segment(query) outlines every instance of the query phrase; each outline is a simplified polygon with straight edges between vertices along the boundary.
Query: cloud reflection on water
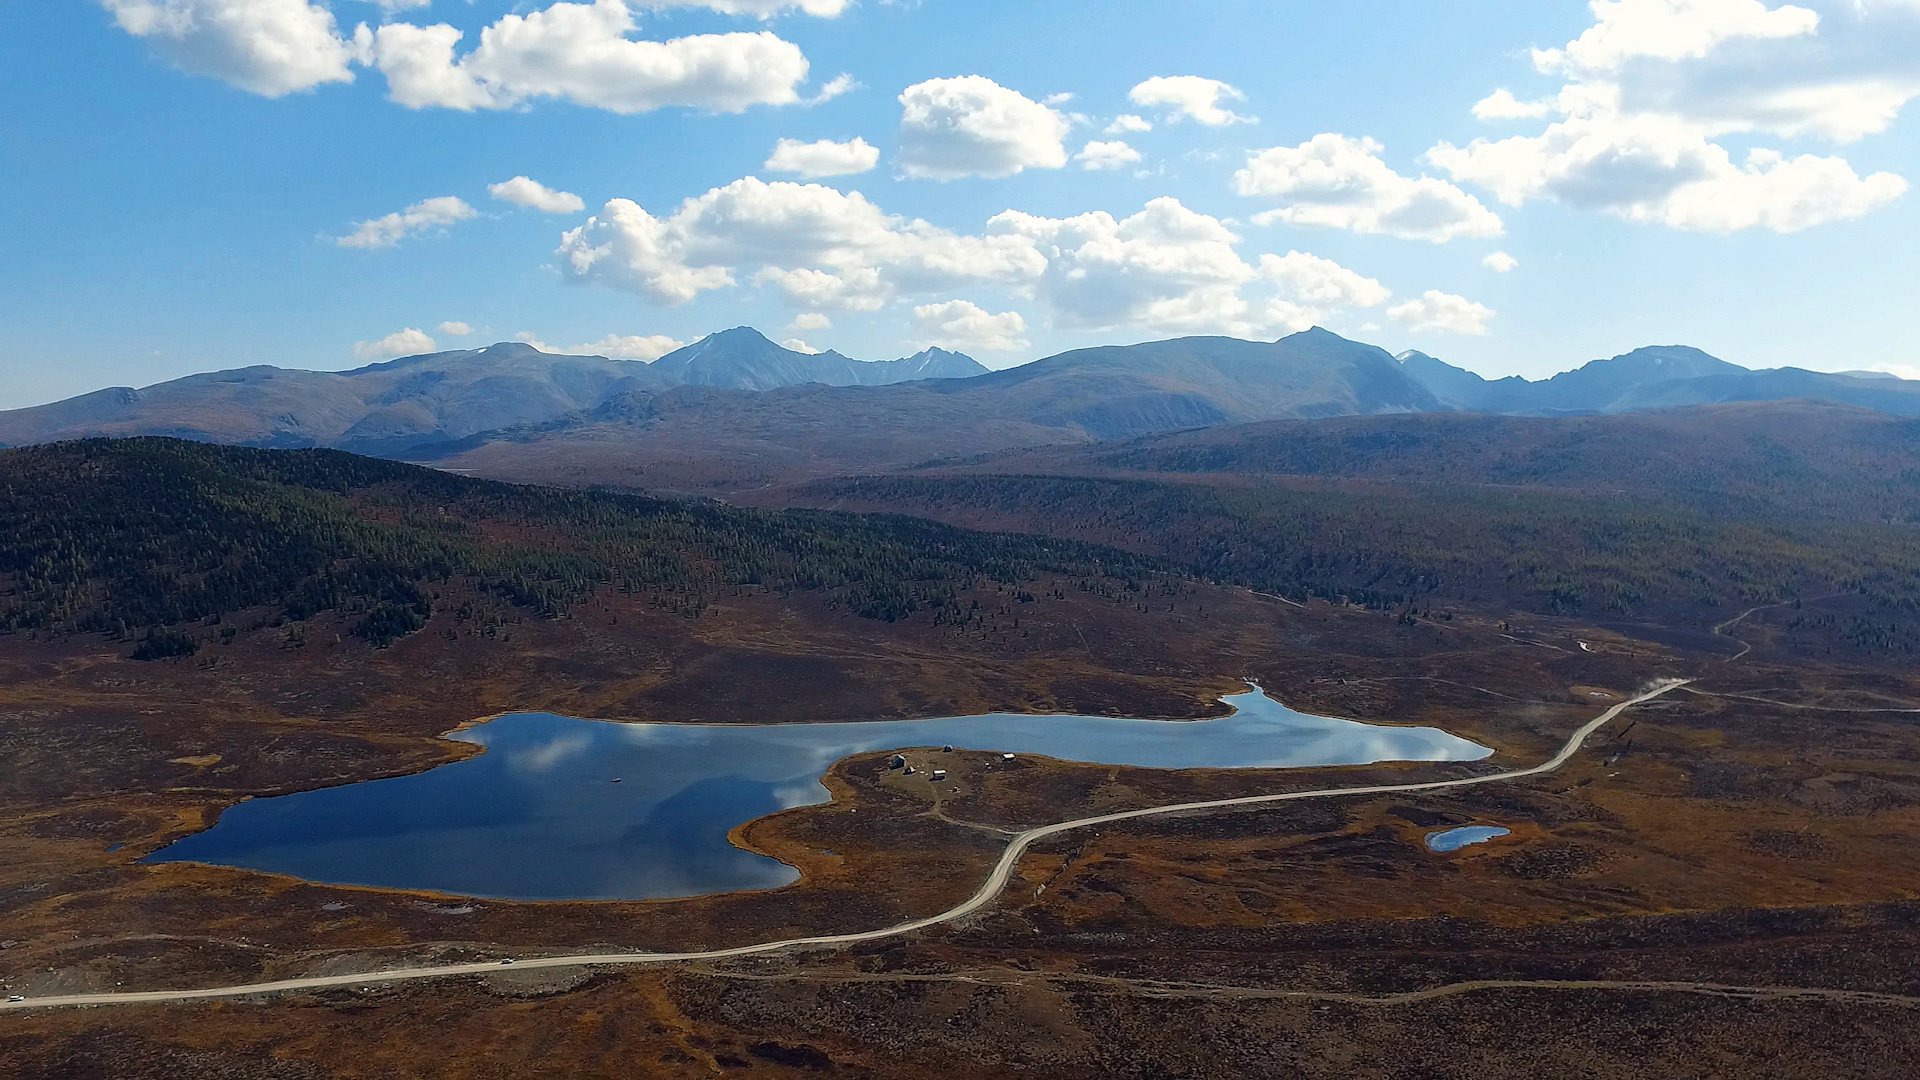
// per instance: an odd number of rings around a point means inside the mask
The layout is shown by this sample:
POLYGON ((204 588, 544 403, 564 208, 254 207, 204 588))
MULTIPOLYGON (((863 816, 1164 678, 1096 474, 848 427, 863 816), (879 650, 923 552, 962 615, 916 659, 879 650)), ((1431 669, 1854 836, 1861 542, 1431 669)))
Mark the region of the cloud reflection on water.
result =
POLYGON ((1275 768, 1405 761, 1478 760, 1489 750, 1436 729, 1383 727, 1298 713, 1257 691, 1231 697, 1232 716, 1195 722, 1000 714, 972 717, 817 725, 626 725, 539 714, 509 715, 452 736, 488 748, 486 753, 427 773, 244 803, 229 810, 212 829, 185 839, 155 855, 152 861, 199 861, 271 871, 314 880, 515 899, 644 899, 777 886, 795 878, 791 867, 730 845, 730 829, 766 814, 828 800, 821 778, 831 764, 855 754, 941 746, 1150 768, 1275 768))

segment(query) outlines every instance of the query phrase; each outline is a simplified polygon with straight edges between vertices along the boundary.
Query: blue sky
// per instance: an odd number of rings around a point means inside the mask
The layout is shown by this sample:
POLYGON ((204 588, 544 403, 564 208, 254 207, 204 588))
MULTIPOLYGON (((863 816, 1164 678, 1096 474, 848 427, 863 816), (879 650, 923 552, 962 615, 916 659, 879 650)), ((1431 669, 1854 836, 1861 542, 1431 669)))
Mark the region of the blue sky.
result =
POLYGON ((1396 350, 1415 347, 1487 373, 1538 376, 1647 343, 1689 343, 1751 366, 1881 367, 1919 376, 1920 206, 1906 185, 1920 160, 1920 0, 1624 0, 1618 3, 1379 0, 1362 8, 1301 0, 918 0, 598 0, 597 4, 480 0, 0 0, 0 408, 249 363, 341 369, 394 354, 512 339, 642 357, 731 325, 874 359, 943 343, 1001 367, 1076 346, 1200 332, 1272 338, 1313 322, 1396 350), (839 144, 774 154, 781 140, 839 144))

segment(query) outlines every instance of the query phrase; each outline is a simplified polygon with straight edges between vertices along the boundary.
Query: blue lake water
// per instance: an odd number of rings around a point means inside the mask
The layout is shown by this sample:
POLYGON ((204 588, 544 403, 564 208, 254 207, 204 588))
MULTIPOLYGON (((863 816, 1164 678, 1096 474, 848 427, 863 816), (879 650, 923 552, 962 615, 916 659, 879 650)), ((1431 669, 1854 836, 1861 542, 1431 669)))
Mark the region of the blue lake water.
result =
POLYGON ((1488 826, 1465 826, 1432 833, 1426 837, 1426 844, 1430 850, 1442 853, 1450 853, 1465 847, 1486 842, 1510 834, 1510 829, 1488 826))
POLYGON ((821 777, 835 761, 863 752, 943 746, 1161 769, 1302 767, 1382 762, 1480 760, 1492 751, 1434 728, 1385 727, 1302 714, 1257 691, 1224 699, 1237 710, 1227 718, 1195 722, 1004 714, 909 721, 747 726, 620 724, 541 714, 510 715, 450 736, 486 748, 481 755, 423 773, 241 803, 225 812, 214 827, 154 853, 147 862, 198 862, 278 873, 323 882, 525 900, 670 898, 785 885, 798 876, 791 866, 731 845, 732 828, 782 809, 828 801, 821 777))

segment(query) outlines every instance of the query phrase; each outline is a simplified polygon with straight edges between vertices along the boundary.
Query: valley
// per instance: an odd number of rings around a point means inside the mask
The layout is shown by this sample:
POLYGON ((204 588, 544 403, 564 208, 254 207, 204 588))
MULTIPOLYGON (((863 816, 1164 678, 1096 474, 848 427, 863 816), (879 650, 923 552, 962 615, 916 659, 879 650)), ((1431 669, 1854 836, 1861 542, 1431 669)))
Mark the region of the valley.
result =
MULTIPOLYGON (((262 1052, 352 1067, 277 1018, 332 1012, 411 1023, 452 1010, 563 1030, 614 999, 657 1019, 684 1008, 713 1020, 621 1035, 622 1054, 753 1056, 753 1046, 809 1047, 844 1067, 882 1067, 831 1001, 849 999, 915 1027, 956 1007, 1054 1013, 1073 1029, 1128 1043, 1119 1013, 1154 1001, 1211 1025, 1257 1003, 1264 1023, 1334 1004, 1340 1029, 1373 1046, 1381 1025, 1439 1008, 1471 1027, 1491 1008, 1545 996, 1605 1029, 1644 1007, 1687 1018, 1702 1039, 1736 1040, 1820 1010, 1849 1010, 1848 1036, 1807 1051, 1829 1067, 1900 1044, 1857 1040, 1912 987, 1901 973, 1864 967, 1863 941, 1896 956, 1912 918, 1903 826, 1920 805, 1920 779, 1901 750, 1913 729, 1898 715, 1795 711, 1857 707, 1869 691, 1912 703, 1920 694, 1905 670, 1811 662, 1782 612, 1758 612, 1732 631, 1758 649, 1735 664, 1729 637, 1678 650, 1561 620, 1404 625, 1381 613, 1207 592, 1208 619, 1178 615, 1181 634, 1134 637, 1163 618, 1084 600, 1053 616, 1105 631, 1076 664, 921 627, 880 667, 846 615, 807 616, 773 601, 725 600, 695 623, 701 644, 629 688, 584 666, 616 641, 672 641, 671 619, 611 598, 563 621, 525 623, 524 637, 480 658, 426 633, 357 659, 364 646, 244 644, 211 669, 61 647, 31 686, 12 680, 6 696, 12 754, 59 753, 22 773, 60 786, 8 794, 8 970, 54 968, 11 992, 110 993, 478 962, 494 973, 397 986, 366 978, 267 1000, 197 1005, 192 1026, 169 1023, 170 1005, 11 1015, 1 1048, 33 1076, 32 1062, 116 1052, 82 1038, 107 1021, 146 1056, 180 1063, 262 1052), (1150 691, 1124 674, 1155 667, 1128 639, 1166 647, 1164 689, 1191 663, 1192 698, 1162 704, 1164 715, 1207 713, 1207 670, 1244 670, 1318 712, 1440 726, 1498 747, 1495 771, 1545 762, 1595 713, 1595 687, 1629 689, 1653 672, 1701 673, 1697 682, 1634 711, 1556 774, 1503 784, 1290 802, 1258 811, 1111 824, 1039 844, 1013 864, 1013 884, 994 905, 950 928, 842 950, 695 962, 661 972, 501 970, 498 957, 722 949, 790 936, 863 932, 963 904, 992 867, 1008 829, 1145 807, 1284 791, 1430 783, 1433 765, 1275 772, 1130 770, 1030 759, 1017 770, 981 770, 998 755, 960 754, 954 794, 892 784, 885 753, 854 756, 828 773, 833 803, 761 819, 739 841, 801 867, 802 881, 783 890, 648 904, 528 904, 334 887, 210 867, 135 865, 140 853, 193 829, 232 796, 426 767, 455 748, 432 737, 452 718, 486 714, 494 692, 587 714, 724 719, 724 705, 682 687, 755 684, 805 660, 809 703, 875 713, 905 664, 922 665, 913 686, 979 687, 960 708, 1048 708, 1030 689, 1055 686, 1060 706, 1099 712, 1150 691), (1422 838, 1438 824, 1503 822, 1515 836, 1444 858, 1425 851, 1422 838), (1707 986, 1782 988, 1760 1012, 1715 1013, 1707 986), (1383 1012, 1365 1000, 1454 986, 1383 1012), (308 679, 350 661, 362 684, 325 682, 308 679), (151 758, 127 758, 124 736, 138 729, 151 758), (1801 993, 1857 991, 1857 1001, 1801 993)), ((1005 1064, 1092 1069, 1101 1058, 1034 1033, 1008 1040, 1005 1064)), ((361 1060, 369 1072, 407 1067, 395 1048, 361 1060)), ((1628 1040, 1588 1061, 1638 1061, 1628 1040)), ((459 1053, 433 1039, 407 1053, 459 1053)), ((1546 1037, 1530 1053, 1570 1052, 1546 1037)), ((494 1062, 523 1060, 494 1043, 494 1062)))
MULTIPOLYGON (((1451 1022, 1463 1037, 1421 1058, 1443 1076, 1485 1059, 1631 1076, 1691 1047, 1723 1054, 1820 1015, 1843 1035, 1772 1064, 1844 1072, 1908 1048, 1903 1025, 1920 988, 1893 966, 1920 910, 1906 837, 1920 820, 1912 484, 1920 453, 1912 420, 1841 404, 1766 402, 1575 416, 1490 416, 1328 399, 1332 415, 1253 419, 1404 361, 1311 335, 1271 398, 1232 417, 1180 412, 1155 391, 1078 397, 1128 358, 1101 354, 1036 372, 870 387, 680 388, 623 420, 549 421, 470 441, 429 468, 320 449, 287 451, 138 437, 0 452, 0 519, 15 539, 0 570, 0 809, 0 978, 11 996, 0 1060, 21 1076, 130 1067, 248 1070, 261 1058, 353 1076, 480 1061, 508 1075, 537 1073, 546 1033, 597 1024, 610 1056, 569 1051, 579 1068, 917 1075, 941 1065, 943 1025, 963 1014, 1008 1033, 984 1054, 998 1072, 1093 1075, 1148 1056, 1195 1075, 1229 1055, 1247 1072, 1329 1060, 1331 1037, 1372 1062, 1408 1023, 1451 1022), (532 712, 645 725, 810 725, 1001 714, 998 723, 1045 726, 1053 714, 1198 720, 1253 682, 1301 713, 1439 733, 1493 751, 1487 761, 1409 762, 1393 749, 1287 768, 1254 760, 1144 769, 1063 728, 951 751, 851 744, 821 760, 822 795, 681 829, 783 873, 752 884, 540 900, 394 880, 364 885, 152 856, 304 793, 347 798, 371 781, 458 775, 489 727, 532 712), (468 1031, 482 1017, 498 1032, 467 1049, 432 1038, 378 1049, 347 1031, 363 1021, 468 1031), (1580 1014, 1582 1027, 1488 1042, 1514 1007, 1580 1014), (895 437, 882 416, 907 399, 911 410, 982 434, 957 446, 940 423, 895 437), (1150 1013, 1190 1026, 1190 1051, 1144 1056, 1150 1013), (1301 1034, 1238 1048, 1220 1041, 1244 1023, 1301 1034), (1652 1042, 1592 1033, 1634 1031, 1654 1015, 1677 1029, 1652 1042), (1478 828, 1489 840, 1436 852, 1432 835, 1478 828), (917 1035, 909 1052, 869 1026, 881 1019, 917 1035)), ((1248 381, 1269 347, 1243 343, 1176 354, 1185 401, 1248 381)), ((557 776, 606 800, 652 774, 605 753, 557 776)), ((404 827, 404 812, 323 815, 346 836, 404 827)), ((735 798, 691 785, 686 813, 735 798)))

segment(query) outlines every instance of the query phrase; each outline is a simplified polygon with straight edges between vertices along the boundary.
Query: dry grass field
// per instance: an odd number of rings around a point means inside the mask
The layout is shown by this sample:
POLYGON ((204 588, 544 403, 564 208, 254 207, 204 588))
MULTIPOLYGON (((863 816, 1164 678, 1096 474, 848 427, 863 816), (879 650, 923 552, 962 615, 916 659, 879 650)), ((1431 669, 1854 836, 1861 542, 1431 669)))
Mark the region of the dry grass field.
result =
POLYGON ((193 986, 423 962, 580 950, 716 947, 807 933, 864 929, 941 910, 970 893, 1012 830, 1096 812, 1258 792, 1454 775, 1539 761, 1609 701, 1663 675, 1698 681, 1625 717, 1559 774, 1519 783, 1158 819, 1065 835, 1035 848, 998 904, 962 923, 871 946, 639 972, 526 972, 216 1004, 13 1013, 0 1026, 0 1065, 16 1076, 599 1075, 878 1075, 1496 1075, 1540 1071, 1868 1075, 1912 1052, 1920 985, 1905 960, 1920 937, 1920 717, 1920 692, 1909 672, 1819 664, 1786 620, 1761 613, 1717 637, 1704 631, 1663 644, 1561 621, 1417 621, 1201 587, 1165 612, 1078 595, 1022 622, 1022 634, 904 622, 887 630, 798 601, 741 595, 693 622, 609 597, 558 621, 525 620, 495 641, 424 631, 383 652, 312 629, 296 649, 268 630, 190 660, 136 665, 96 642, 6 643, 0 731, 10 768, 0 796, 0 972, 12 994, 193 986), (477 717, 530 708, 625 720, 766 720, 822 720, 1014 710, 1204 717, 1246 676, 1309 712, 1445 728, 1497 748, 1488 764, 1176 773, 954 754, 946 789, 899 777, 875 754, 834 766, 831 803, 752 822, 736 840, 803 870, 788 889, 671 902, 526 904, 322 886, 248 872, 137 861, 241 798, 427 768, 470 750, 435 736, 477 717), (1447 856, 1425 850, 1426 832, 1474 822, 1507 825, 1513 835, 1447 856))

